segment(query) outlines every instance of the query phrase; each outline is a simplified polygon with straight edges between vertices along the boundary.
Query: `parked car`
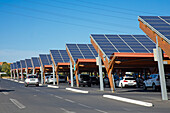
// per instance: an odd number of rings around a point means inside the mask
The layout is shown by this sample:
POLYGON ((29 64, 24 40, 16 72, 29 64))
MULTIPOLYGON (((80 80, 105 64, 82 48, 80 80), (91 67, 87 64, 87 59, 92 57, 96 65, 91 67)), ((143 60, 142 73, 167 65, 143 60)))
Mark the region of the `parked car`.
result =
POLYGON ((66 76, 67 75, 58 75, 59 77, 59 82, 66 82, 67 81, 66 76))
POLYGON ((45 76, 45 83, 47 83, 47 81, 49 77, 50 76, 45 76))
MULTIPOLYGON (((87 84, 88 87, 92 87, 91 86, 90 76, 87 74, 79 74, 78 77, 79 82, 79 86, 81 86, 85 87, 87 84)), ((76 84, 76 76, 74 76, 74 84, 76 84)))
POLYGON ((104 77, 103 79, 103 83, 104 87, 108 86, 109 88, 110 86, 109 78, 108 77, 104 77))
MULTIPOLYGON (((160 89, 160 79, 159 74, 151 74, 151 75, 147 77, 148 78, 144 81, 143 85, 143 89, 146 90, 148 89, 146 88, 152 88, 154 90, 160 89)), ((167 75, 167 73, 165 76, 167 89, 170 89, 170 74, 167 75)))
MULTIPOLYGON (((52 76, 51 74, 47 80, 48 85, 49 84, 53 83, 53 75, 52 76)), ((56 75, 55 78, 55 82, 57 82, 56 79, 56 75)))
POLYGON ((136 81, 134 77, 126 76, 121 79, 116 81, 116 86, 119 87, 124 88, 122 87, 131 86, 136 87, 136 81))
POLYGON ((136 77, 137 86, 139 89, 142 85, 143 87, 143 84, 144 78, 140 77, 138 77, 137 79, 136 77))
POLYGON ((30 75, 26 77, 25 82, 25 87, 29 86, 30 85, 34 85, 39 86, 39 81, 37 76, 33 75, 30 75))
POLYGON ((99 79, 96 77, 95 76, 91 76, 90 79, 92 85, 98 85, 99 83, 99 79))

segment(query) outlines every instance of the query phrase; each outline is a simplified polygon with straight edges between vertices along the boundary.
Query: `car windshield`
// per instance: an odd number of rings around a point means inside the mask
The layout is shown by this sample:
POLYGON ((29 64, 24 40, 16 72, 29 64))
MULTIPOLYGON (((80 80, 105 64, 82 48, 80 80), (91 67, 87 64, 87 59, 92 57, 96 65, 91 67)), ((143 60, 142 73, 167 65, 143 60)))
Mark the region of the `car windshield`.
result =
POLYGON ((36 76, 28 76, 28 78, 39 78, 36 76))
POLYGON ((125 80, 135 80, 135 78, 125 78, 125 80))
POLYGON ((80 79, 81 78, 84 80, 90 80, 90 77, 87 75, 81 75, 80 79))

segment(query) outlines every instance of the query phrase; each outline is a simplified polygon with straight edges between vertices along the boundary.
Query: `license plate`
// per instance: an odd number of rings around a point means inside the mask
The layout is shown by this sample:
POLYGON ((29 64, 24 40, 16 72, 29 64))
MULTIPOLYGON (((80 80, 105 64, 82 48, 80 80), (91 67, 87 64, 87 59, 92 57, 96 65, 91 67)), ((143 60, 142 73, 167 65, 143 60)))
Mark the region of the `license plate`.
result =
POLYGON ((30 81, 35 81, 35 79, 30 79, 30 81))

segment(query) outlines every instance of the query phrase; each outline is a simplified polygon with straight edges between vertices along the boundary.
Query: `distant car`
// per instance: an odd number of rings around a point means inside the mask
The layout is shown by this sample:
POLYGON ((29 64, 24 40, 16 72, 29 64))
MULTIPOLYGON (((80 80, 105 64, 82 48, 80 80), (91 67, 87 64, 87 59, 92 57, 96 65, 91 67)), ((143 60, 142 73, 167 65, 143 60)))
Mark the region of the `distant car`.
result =
POLYGON ((136 78, 137 86, 139 89, 142 85, 143 87, 143 83, 144 79, 141 77, 137 77, 139 78, 136 78))
POLYGON ((104 77, 103 80, 104 87, 108 86, 109 88, 110 86, 109 78, 108 77, 104 77))
POLYGON ((124 77, 121 79, 116 81, 116 85, 117 87, 121 87, 122 88, 127 86, 131 86, 135 87, 136 85, 136 81, 134 77, 124 76, 126 77, 124 77))
MULTIPOLYGON (((53 83, 53 75, 50 75, 48 79, 47 80, 48 85, 49 84, 53 83)), ((56 75, 54 81, 57 82, 56 79, 56 75)))
POLYGON ((33 75, 30 75, 26 77, 25 82, 25 87, 29 86, 30 85, 34 85, 39 86, 39 81, 37 76, 33 75))
MULTIPOLYGON (((81 86, 85 87, 87 84, 88 87, 92 87, 91 86, 90 76, 87 74, 79 74, 78 77, 79 82, 79 86, 81 86)), ((74 76, 74 84, 76 84, 76 76, 74 76)))
POLYGON ((99 83, 99 79, 96 77, 95 76, 91 76, 90 79, 92 85, 98 85, 99 83))
POLYGON ((45 83, 47 83, 47 81, 49 77, 50 76, 45 76, 45 83))
MULTIPOLYGON (((159 74, 151 74, 151 75, 147 77, 147 78, 143 83, 143 89, 146 90, 148 89, 146 88, 152 88, 152 90, 155 90, 160 89, 160 79, 159 74)), ((170 74, 166 74, 165 76, 167 89, 170 89, 170 74)))

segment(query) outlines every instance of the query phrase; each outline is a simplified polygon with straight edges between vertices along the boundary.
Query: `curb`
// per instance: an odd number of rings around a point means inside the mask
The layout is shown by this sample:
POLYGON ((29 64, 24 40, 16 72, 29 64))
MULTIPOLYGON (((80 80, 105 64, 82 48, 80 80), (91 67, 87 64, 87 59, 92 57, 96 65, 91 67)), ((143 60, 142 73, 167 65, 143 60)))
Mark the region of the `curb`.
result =
POLYGON ((90 92, 86 91, 76 89, 70 88, 66 88, 66 90, 67 90, 80 93, 85 93, 83 94, 87 93, 86 94, 90 92))
POLYGON ((59 86, 47 85, 47 87, 52 88, 59 88, 59 86))
POLYGON ((153 104, 148 102, 141 101, 132 99, 128 99, 128 98, 121 97, 110 95, 103 95, 103 97, 112 99, 124 102, 135 104, 147 107, 153 107, 153 104))

